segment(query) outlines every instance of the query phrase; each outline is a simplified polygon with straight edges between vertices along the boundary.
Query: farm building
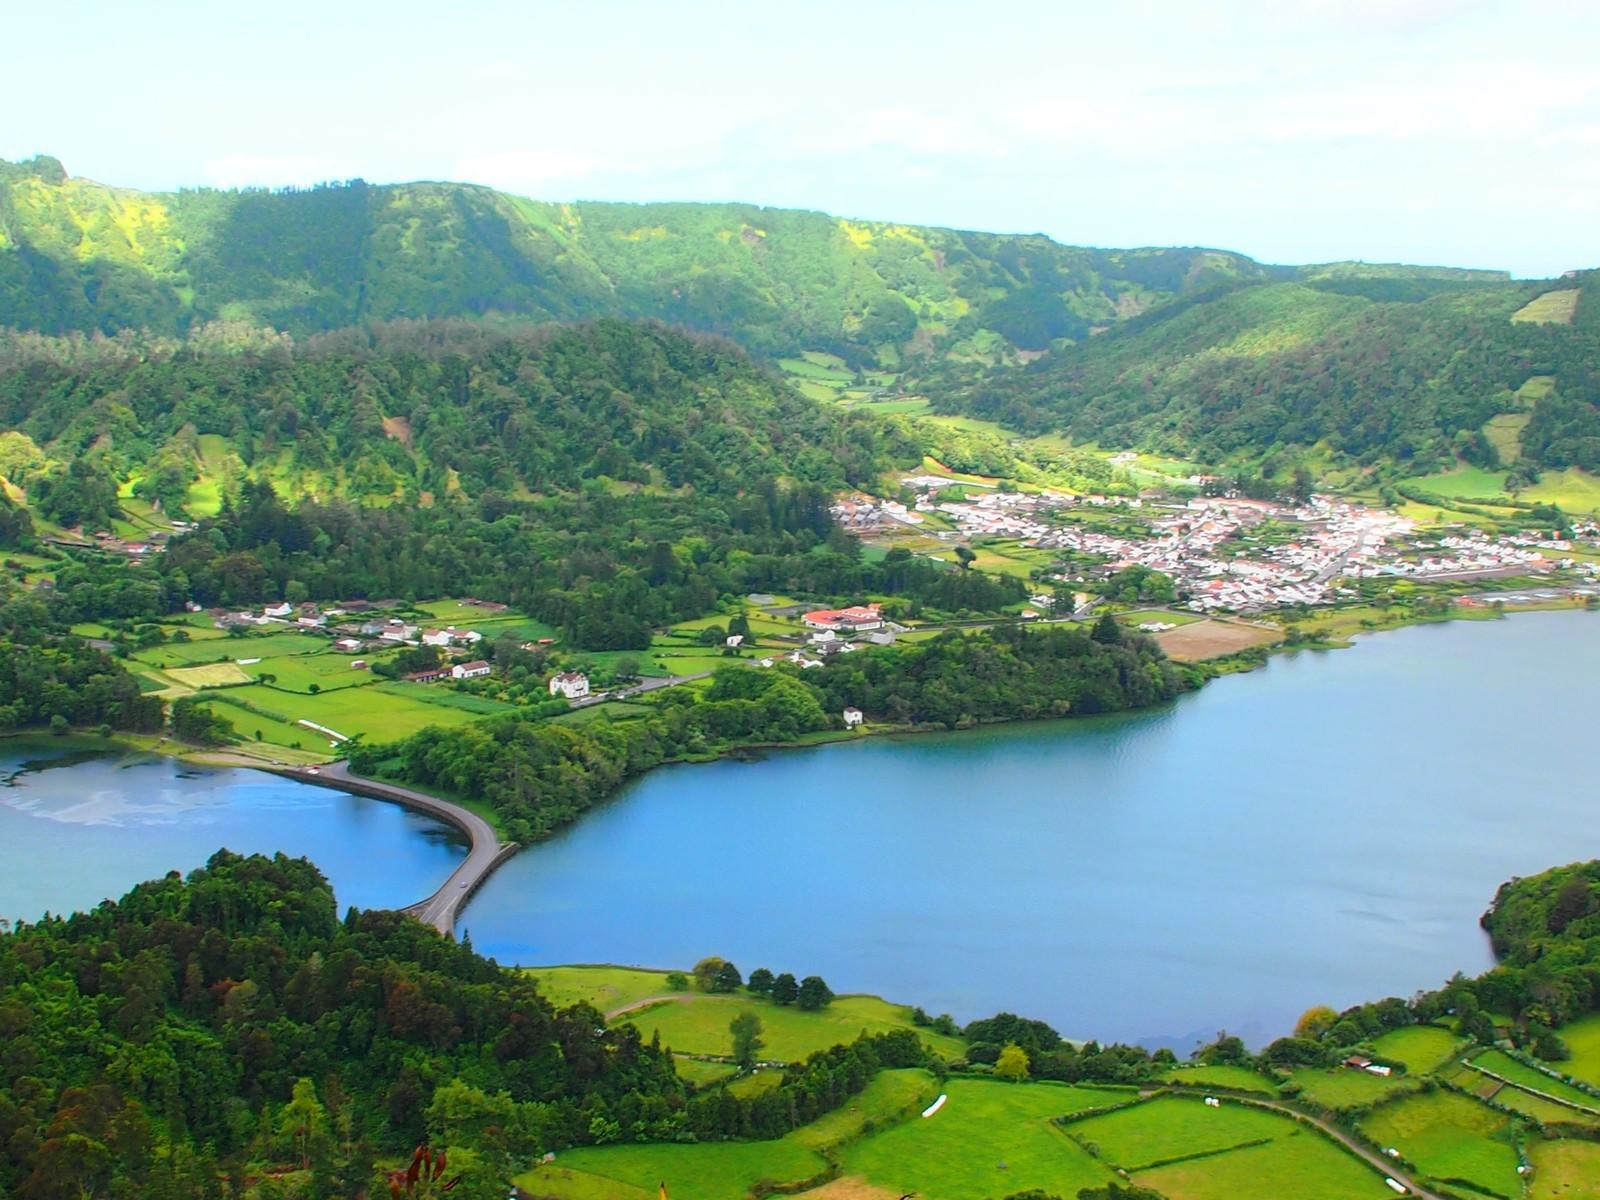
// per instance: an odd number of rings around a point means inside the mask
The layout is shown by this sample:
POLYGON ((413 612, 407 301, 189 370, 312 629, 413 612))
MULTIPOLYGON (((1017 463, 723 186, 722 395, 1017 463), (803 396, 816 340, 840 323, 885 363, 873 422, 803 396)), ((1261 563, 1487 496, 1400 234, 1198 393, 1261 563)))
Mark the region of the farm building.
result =
POLYGON ((802 621, 808 628, 838 632, 863 632, 880 628, 884 625, 879 604, 864 605, 853 606, 838 610, 816 610, 803 614, 802 621))
POLYGON ((483 660, 477 660, 453 665, 450 669, 451 678, 457 680, 477 678, 489 675, 492 670, 491 664, 483 660))

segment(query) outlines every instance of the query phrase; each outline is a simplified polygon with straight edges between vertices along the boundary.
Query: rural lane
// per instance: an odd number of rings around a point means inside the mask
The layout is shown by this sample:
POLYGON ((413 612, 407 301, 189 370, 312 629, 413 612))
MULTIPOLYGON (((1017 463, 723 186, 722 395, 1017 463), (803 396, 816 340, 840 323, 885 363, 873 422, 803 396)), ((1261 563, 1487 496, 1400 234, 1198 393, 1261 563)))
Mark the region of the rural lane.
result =
POLYGON ((440 819, 466 835, 470 846, 468 855, 432 895, 403 909, 447 936, 453 936, 455 921, 463 905, 495 868, 520 848, 517 843, 501 842, 492 826, 480 815, 460 805, 417 790, 355 775, 344 762, 339 762, 318 767, 274 768, 273 773, 302 782, 387 801, 440 819))

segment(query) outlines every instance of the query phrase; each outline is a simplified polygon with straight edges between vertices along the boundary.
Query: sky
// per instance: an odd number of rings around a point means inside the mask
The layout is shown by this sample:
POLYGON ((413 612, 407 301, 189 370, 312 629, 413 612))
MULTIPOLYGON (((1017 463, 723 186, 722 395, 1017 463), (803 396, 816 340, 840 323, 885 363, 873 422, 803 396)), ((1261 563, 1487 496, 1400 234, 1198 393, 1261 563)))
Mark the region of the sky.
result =
POLYGON ((346 0, 258 4, 67 1, 10 6, 0 95, 0 159, 51 153, 73 174, 136 188, 306 184, 336 178, 465 180, 550 200, 732 200, 910 223, 1049 235, 1071 245, 1212 245, 1282 264, 1357 259, 1498 268, 1534 278, 1600 262, 1600 6, 1595 0, 1116 0, 743 3, 589 0, 456 3, 346 0))

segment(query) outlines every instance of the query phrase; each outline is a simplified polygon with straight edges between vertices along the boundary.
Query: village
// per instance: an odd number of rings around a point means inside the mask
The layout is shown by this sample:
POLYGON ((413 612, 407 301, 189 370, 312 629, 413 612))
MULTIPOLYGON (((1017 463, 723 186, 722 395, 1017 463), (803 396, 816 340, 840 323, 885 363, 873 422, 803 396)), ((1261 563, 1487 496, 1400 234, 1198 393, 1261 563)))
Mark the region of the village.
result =
MULTIPOLYGON (((1050 490, 1026 493, 929 476, 908 476, 900 482, 918 493, 914 505, 857 495, 838 502, 833 513, 843 526, 870 541, 889 545, 907 536, 973 546, 1003 538, 1024 548, 1059 551, 1074 567, 1035 573, 1040 583, 1063 584, 1141 567, 1170 576, 1181 606, 1200 613, 1259 614, 1284 608, 1332 603, 1352 595, 1348 580, 1389 577, 1421 581, 1486 580, 1544 572, 1563 566, 1594 575, 1594 566, 1572 558, 1573 542, 1530 534, 1494 534, 1460 525, 1442 533, 1420 531, 1416 522, 1396 512, 1319 494, 1298 505, 1230 496, 1171 498, 1153 492, 1136 497, 1074 496, 1050 490)), ((1592 545, 1596 532, 1593 526, 1580 526, 1574 534, 1592 545)), ((943 559, 942 548, 929 546, 923 553, 943 559)), ((1052 597, 1041 594, 1033 603, 1049 607, 1052 597)))

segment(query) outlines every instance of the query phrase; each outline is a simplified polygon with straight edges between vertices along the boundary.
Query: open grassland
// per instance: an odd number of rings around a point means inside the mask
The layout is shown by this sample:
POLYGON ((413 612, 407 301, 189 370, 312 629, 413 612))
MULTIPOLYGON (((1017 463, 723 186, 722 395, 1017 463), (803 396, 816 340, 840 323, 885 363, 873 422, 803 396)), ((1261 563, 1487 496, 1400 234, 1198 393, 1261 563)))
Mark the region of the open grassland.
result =
POLYGON ((609 965, 575 965, 525 968, 525 973, 535 980, 540 991, 558 1008, 577 1003, 587 1003, 604 1013, 612 1013, 646 998, 672 994, 666 983, 667 972, 609 965))
POLYGON ((1390 1200, 1394 1197, 1379 1174, 1320 1135, 1304 1128, 1292 1127, 1268 1143, 1141 1172, 1133 1180, 1138 1185, 1154 1189, 1169 1200, 1390 1200))
MULTIPOLYGON (((854 1040, 863 1032, 873 1034, 912 1027, 909 1009, 871 996, 840 996, 820 1011, 806 1012, 742 992, 731 995, 688 994, 629 1013, 625 1019, 639 1028, 646 1038, 659 1031, 662 1043, 681 1053, 728 1055, 732 1049, 729 1022, 741 1012, 753 1012, 763 1022, 764 1058, 780 1061, 798 1061, 819 1050, 854 1040)), ((918 1033, 931 1050, 947 1058, 959 1057, 965 1049, 962 1041, 919 1028, 918 1033)))
POLYGON ((1490 419, 1483 427, 1483 433, 1495 450, 1501 461, 1508 464, 1516 462, 1521 457, 1520 434, 1531 418, 1531 412, 1502 413, 1490 419))
POLYGON ((404 697, 415 702, 484 716, 516 711, 516 705, 488 697, 460 691, 445 683, 431 685, 400 681, 388 681, 375 684, 376 690, 404 697))
POLYGON ((1600 1119, 1509 1085, 1488 1086, 1494 1082, 1486 1080, 1478 1094, 1543 1124, 1570 1124, 1600 1128, 1600 1119))
POLYGON ((1577 1140, 1544 1141, 1534 1140, 1528 1148, 1529 1157, 1535 1169, 1529 1192, 1529 1200, 1600 1200, 1600 1144, 1577 1140))
POLYGON ((1188 624, 1154 635, 1155 639, 1169 657, 1178 662, 1192 662, 1221 657, 1254 647, 1270 644, 1279 640, 1281 635, 1269 630, 1234 622, 1209 619, 1188 624))
POLYGON ((1503 1078, 1520 1087, 1544 1094, 1559 1101, 1566 1101, 1589 1111, 1591 1115, 1600 1114, 1600 1099, 1545 1074, 1514 1059, 1500 1051, 1491 1049, 1476 1055, 1470 1060, 1473 1065, 1503 1078))
POLYGON ((320 653, 326 651, 329 644, 327 639, 292 633, 219 639, 202 639, 189 642, 166 643, 141 650, 131 656, 137 660, 159 667, 192 665, 210 662, 320 653))
POLYGON ((1432 1025, 1414 1025, 1387 1032, 1373 1042, 1373 1052, 1382 1058, 1404 1063, 1408 1071, 1414 1075, 1430 1072, 1450 1060, 1462 1042, 1457 1035, 1447 1029, 1432 1025))
POLYGON ((1589 1016, 1560 1028, 1558 1032, 1570 1049, 1572 1058, 1558 1066, 1567 1074, 1600 1086, 1600 1014, 1589 1016))
POLYGON ((1358 1121, 1362 1132, 1383 1147, 1396 1149, 1430 1179, 1441 1183, 1463 1179, 1482 1191, 1512 1199, 1521 1195, 1517 1155, 1510 1141, 1510 1121, 1503 1115, 1458 1093, 1439 1090, 1380 1105, 1358 1121))
POLYGON ((935 1093, 933 1078, 921 1070, 881 1071, 861 1094, 840 1109, 778 1140, 764 1142, 637 1145, 581 1148, 561 1154, 554 1164, 538 1167, 515 1179, 519 1188, 532 1195, 567 1200, 593 1200, 642 1196, 655 1200, 659 1184, 665 1184, 669 1195, 693 1197, 697 1200, 741 1200, 764 1184, 790 1187, 819 1177, 828 1167, 819 1151, 858 1135, 869 1122, 877 1126, 919 1109, 935 1093))
POLYGON ((679 1056, 674 1059, 675 1070, 679 1077, 697 1087, 710 1086, 729 1079, 736 1075, 738 1070, 733 1064, 706 1061, 679 1056))
POLYGON ((1180 1066, 1162 1075, 1162 1081, 1197 1087, 1229 1088, 1275 1095, 1277 1088, 1273 1082, 1257 1072, 1241 1067, 1223 1064, 1211 1065, 1180 1066))
POLYGON ((1307 1068, 1295 1071, 1290 1078, 1303 1089, 1301 1093, 1309 1102, 1331 1109, 1340 1110, 1373 1103, 1397 1092, 1418 1086, 1405 1076, 1397 1075, 1387 1078, 1341 1066, 1327 1069, 1307 1068))
POLYGON ((1267 1111, 1224 1100, 1221 1107, 1209 1107, 1196 1098, 1168 1096, 1067 1125, 1069 1135, 1111 1165, 1132 1172, 1191 1156, 1206 1155, 1291 1133, 1295 1127, 1291 1120, 1267 1111))
POLYGON ((235 663, 228 662, 188 667, 170 667, 165 670, 165 674, 185 687, 193 689, 251 683, 253 677, 235 663))
MULTIPOLYGON (((311 695, 260 685, 228 689, 229 700, 243 702, 288 725, 305 718, 351 738, 361 733, 376 743, 402 738, 430 725, 458 725, 477 719, 474 714, 448 707, 421 702, 372 687, 347 688, 311 695)), ((313 731, 303 730, 294 737, 309 745, 323 737, 313 731)), ((241 729, 249 729, 248 716, 235 721, 241 729)))
POLYGON ((1510 319, 1514 322, 1526 322, 1570 325, 1581 293, 1581 288, 1563 288, 1542 293, 1514 313, 1510 319))
POLYGON ((900 1194, 914 1192, 941 1200, 984 1200, 1034 1188, 1063 1197, 1075 1196, 1081 1188, 1103 1186, 1115 1177, 1067 1138, 1053 1118, 1131 1098, 1131 1093, 1047 1084, 1009 1084, 990 1080, 955 1078, 947 1083, 948 1102, 931 1118, 916 1117, 848 1146, 840 1162, 845 1173, 900 1194))

